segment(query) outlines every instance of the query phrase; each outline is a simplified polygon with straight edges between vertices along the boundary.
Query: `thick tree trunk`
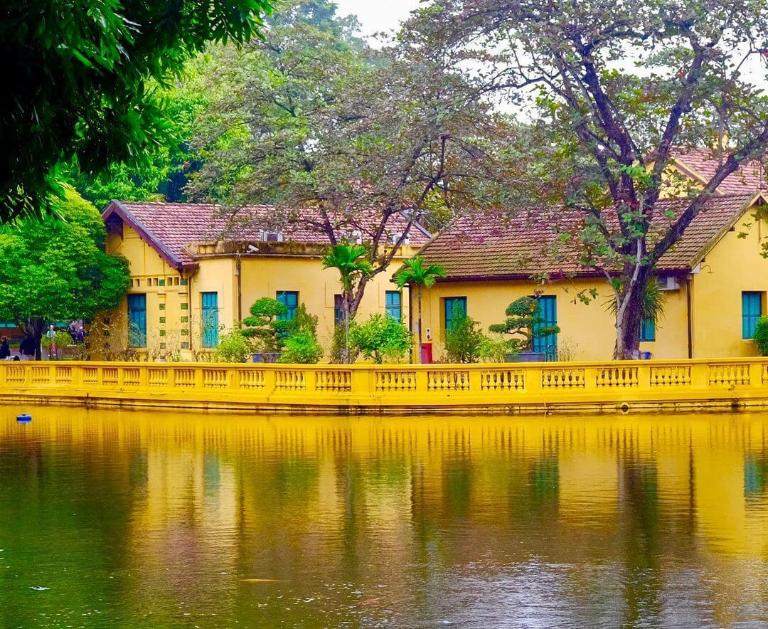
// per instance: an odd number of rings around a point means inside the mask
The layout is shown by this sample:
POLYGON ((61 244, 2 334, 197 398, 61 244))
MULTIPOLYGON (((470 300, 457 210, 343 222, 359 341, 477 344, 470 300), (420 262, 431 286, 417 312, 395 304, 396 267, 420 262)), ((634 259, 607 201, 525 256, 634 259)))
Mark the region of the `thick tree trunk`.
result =
POLYGON ((649 276, 648 272, 643 270, 632 277, 625 280, 623 284, 624 288, 617 297, 617 306, 615 327, 616 331, 616 340, 614 352, 614 359, 625 360, 639 358, 640 333, 642 322, 642 306, 645 289, 649 276))

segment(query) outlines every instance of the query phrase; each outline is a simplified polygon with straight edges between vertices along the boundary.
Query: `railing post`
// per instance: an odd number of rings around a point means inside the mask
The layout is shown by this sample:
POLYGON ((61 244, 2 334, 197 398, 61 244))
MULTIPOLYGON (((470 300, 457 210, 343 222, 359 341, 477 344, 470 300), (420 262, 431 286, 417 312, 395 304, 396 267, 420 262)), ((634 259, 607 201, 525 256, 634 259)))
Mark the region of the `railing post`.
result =
POLYGON ((351 366, 351 393, 356 396, 362 396, 367 397, 373 395, 375 386, 373 381, 377 367, 359 367, 351 366))
POLYGON ((710 366, 709 363, 693 363, 691 366, 691 389, 704 389, 708 388, 709 382, 709 370, 710 366))
POLYGON ((757 388, 762 387, 763 383, 763 367, 764 365, 762 361, 752 360, 750 363, 750 386, 753 388, 757 388))
MULTIPOLYGON (((304 367, 300 368, 304 373, 304 379, 307 393, 311 393, 317 391, 317 374, 316 370, 308 367, 304 367)), ((337 392, 333 392, 334 395, 337 395, 337 392)), ((327 390, 325 393, 329 393, 327 390)))
POLYGON ((537 396, 542 394, 542 378, 543 368, 539 365, 532 366, 523 364, 521 366, 524 372, 525 384, 525 392, 530 395, 537 396))
POLYGON ((414 365, 415 371, 416 394, 425 394, 429 392, 428 385, 428 368, 423 367, 414 365))
POLYGON ((271 368, 264 368, 263 371, 264 377, 263 381, 264 385, 263 391, 268 395, 274 393, 276 386, 276 377, 275 370, 271 368))

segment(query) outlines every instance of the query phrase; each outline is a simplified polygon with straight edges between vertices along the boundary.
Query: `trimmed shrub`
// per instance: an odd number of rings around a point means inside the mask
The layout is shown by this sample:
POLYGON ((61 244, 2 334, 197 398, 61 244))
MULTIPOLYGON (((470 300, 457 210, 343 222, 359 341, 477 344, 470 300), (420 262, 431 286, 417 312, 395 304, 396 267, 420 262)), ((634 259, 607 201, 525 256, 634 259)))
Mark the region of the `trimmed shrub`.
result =
POLYGON ((762 316, 758 320, 753 338, 757 346, 757 348, 761 356, 768 356, 768 316, 762 316))
POLYGON ((315 336, 310 330, 304 329, 293 334, 285 340, 279 362, 284 363, 311 364, 317 363, 323 354, 323 350, 315 336))

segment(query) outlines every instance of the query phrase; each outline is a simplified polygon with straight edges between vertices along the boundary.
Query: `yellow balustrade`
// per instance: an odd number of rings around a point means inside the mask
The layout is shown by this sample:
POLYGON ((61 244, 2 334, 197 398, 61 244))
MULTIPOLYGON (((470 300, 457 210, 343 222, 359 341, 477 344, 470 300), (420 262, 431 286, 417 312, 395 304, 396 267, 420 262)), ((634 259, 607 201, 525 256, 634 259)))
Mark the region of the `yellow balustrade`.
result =
POLYGON ((33 399, 42 402, 106 405, 225 409, 262 411, 354 413, 472 413, 607 412, 662 409, 683 410, 768 407, 768 358, 741 359, 559 363, 447 365, 296 365, 191 363, 0 362, 0 397, 7 399, 33 399))

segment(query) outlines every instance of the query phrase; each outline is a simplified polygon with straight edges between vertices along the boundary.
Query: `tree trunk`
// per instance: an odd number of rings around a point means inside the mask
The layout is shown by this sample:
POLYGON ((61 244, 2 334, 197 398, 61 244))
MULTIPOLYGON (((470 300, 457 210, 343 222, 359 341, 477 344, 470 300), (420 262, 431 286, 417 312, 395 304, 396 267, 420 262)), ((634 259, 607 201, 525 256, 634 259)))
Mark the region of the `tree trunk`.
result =
POLYGON ((617 296, 616 326, 616 340, 614 352, 614 359, 625 360, 639 358, 640 333, 642 322, 642 307, 645 288, 648 281, 648 271, 641 271, 637 276, 627 280, 623 283, 626 288, 617 296))

